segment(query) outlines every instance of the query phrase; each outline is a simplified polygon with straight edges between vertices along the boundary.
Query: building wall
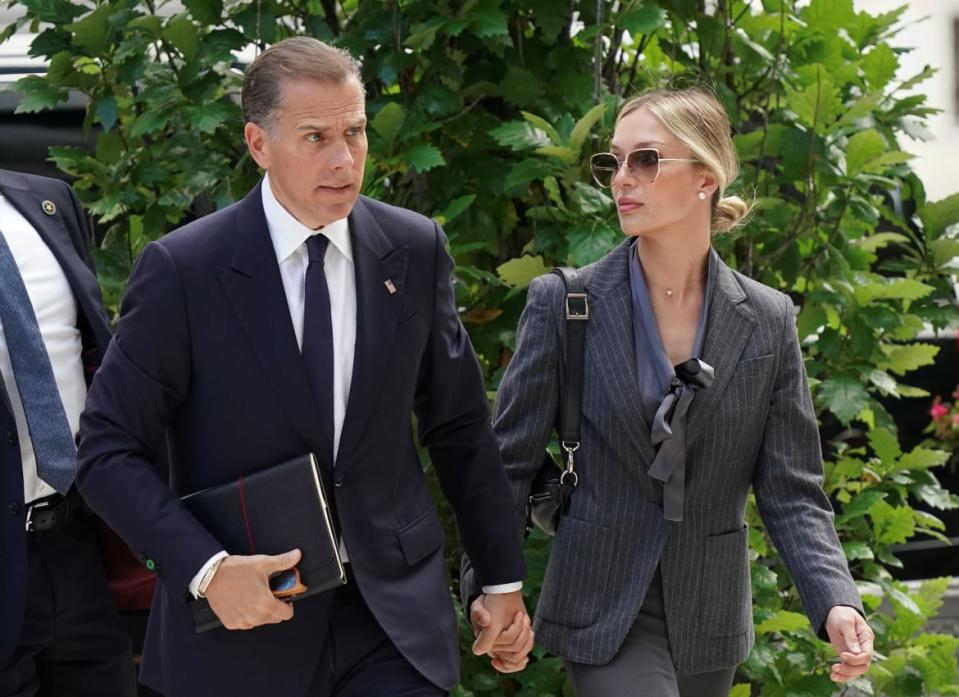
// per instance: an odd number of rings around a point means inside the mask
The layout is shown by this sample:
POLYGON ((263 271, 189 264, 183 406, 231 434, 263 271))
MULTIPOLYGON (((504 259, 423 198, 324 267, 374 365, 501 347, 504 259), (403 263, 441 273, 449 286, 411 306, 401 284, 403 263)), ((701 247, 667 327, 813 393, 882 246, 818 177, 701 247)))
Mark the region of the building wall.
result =
POLYGON ((917 156, 912 163, 923 182, 930 200, 937 200, 959 192, 959 111, 957 107, 957 49, 954 25, 959 19, 959 0, 855 0, 856 9, 874 14, 890 11, 908 3, 909 8, 903 18, 909 25, 892 40, 893 46, 914 47, 910 52, 900 55, 900 69, 898 77, 904 79, 919 73, 927 64, 937 68, 940 72, 915 88, 927 93, 929 105, 941 109, 942 113, 929 117, 927 125, 931 141, 907 140, 901 144, 903 149, 917 156))

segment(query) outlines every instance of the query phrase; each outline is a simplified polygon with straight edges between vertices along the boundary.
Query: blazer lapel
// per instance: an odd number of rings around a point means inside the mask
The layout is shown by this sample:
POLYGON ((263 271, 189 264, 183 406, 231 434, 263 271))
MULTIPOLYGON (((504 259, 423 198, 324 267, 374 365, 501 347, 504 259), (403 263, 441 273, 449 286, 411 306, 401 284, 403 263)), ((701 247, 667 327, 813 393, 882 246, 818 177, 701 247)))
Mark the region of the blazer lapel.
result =
POLYGON ((97 277, 85 263, 74 246, 69 232, 59 211, 51 216, 42 213, 41 204, 44 198, 32 190, 4 185, 3 194, 34 228, 56 258, 67 279, 79 308, 83 314, 95 336, 101 359, 110 340, 109 322, 103 308, 97 277))
POLYGON ((585 282, 589 294, 590 312, 587 334, 587 356, 595 356, 595 360, 587 360, 585 380, 600 380, 610 402, 602 408, 608 408, 618 415, 637 453, 620 454, 624 461, 635 461, 635 454, 639 453, 643 471, 647 470, 656 455, 650 440, 649 428, 643 417, 636 368, 630 291, 628 277, 628 258, 630 247, 628 239, 596 265, 585 282))
POLYGON ((405 291, 409 249, 405 246, 395 248, 372 214, 364 197, 359 197, 348 219, 354 258, 357 306, 357 330, 351 387, 337 455, 337 468, 348 466, 351 454, 363 432, 373 407, 379 397, 391 357, 395 331, 405 291), (386 284, 389 280, 396 292, 390 292, 386 284))
POLYGON ((260 183, 234 209, 236 244, 229 265, 217 267, 219 279, 249 342, 292 424, 308 446, 320 459, 323 466, 332 466, 322 455, 329 450, 321 441, 317 425, 320 419, 317 407, 308 387, 309 383, 290 317, 289 309, 262 206, 260 183))
POLYGON ((715 260, 718 264, 715 287, 712 296, 701 359, 714 368, 714 383, 707 389, 698 394, 691 404, 687 421, 687 441, 692 440, 709 420, 704 415, 710 414, 726 388, 742 353, 756 325, 756 320, 745 301, 747 297, 731 270, 717 255, 715 260))

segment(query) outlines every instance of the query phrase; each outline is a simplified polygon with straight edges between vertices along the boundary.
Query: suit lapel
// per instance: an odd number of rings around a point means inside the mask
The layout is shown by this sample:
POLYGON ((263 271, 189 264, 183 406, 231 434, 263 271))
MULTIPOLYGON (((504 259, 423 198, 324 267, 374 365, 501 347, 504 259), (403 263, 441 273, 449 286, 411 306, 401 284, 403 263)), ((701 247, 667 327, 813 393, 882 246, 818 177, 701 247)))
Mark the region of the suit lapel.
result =
POLYGON ((405 291, 409 250, 406 246, 395 248, 370 211, 369 205, 362 196, 357 201, 348 219, 354 258, 357 305, 357 331, 350 393, 343 425, 337 457, 337 468, 348 466, 351 453, 357 444, 384 383, 387 368, 391 357, 396 326, 405 291), (385 284, 391 282, 395 292, 390 292, 385 284))
MULTIPOLYGON (((642 461, 644 472, 652 462, 655 454, 651 444, 648 426, 643 418, 637 377, 630 291, 628 279, 629 243, 628 239, 596 265, 585 282, 590 295, 590 317, 588 331, 587 355, 596 355, 596 360, 587 360, 586 379, 601 382, 609 400, 608 407, 621 419, 631 442, 642 461)), ((624 461, 635 461, 635 455, 620 454, 624 461)))
POLYGON ((712 297, 701 359, 714 368, 715 381, 711 386, 697 395, 691 404, 687 421, 687 440, 691 441, 708 421, 707 415, 711 413, 727 386, 746 344, 751 336, 756 324, 753 314, 744 302, 747 297, 731 270, 717 255, 714 261, 718 263, 715 286, 712 297))
POLYGON ((43 196, 29 189, 9 186, 3 186, 3 194, 34 228, 56 258, 67 279, 79 308, 86 319, 94 335, 101 359, 110 339, 109 323, 102 306, 101 296, 96 276, 83 261, 73 243, 60 211, 51 216, 42 213, 41 205, 43 196))
MULTIPOLYGON (((321 458, 330 449, 321 442, 318 409, 308 387, 309 383, 290 317, 289 308, 262 206, 261 189, 260 183, 234 209, 236 243, 230 265, 217 267, 218 276, 243 330, 289 419, 309 448, 321 458)), ((321 462, 328 467, 333 463, 321 462)))

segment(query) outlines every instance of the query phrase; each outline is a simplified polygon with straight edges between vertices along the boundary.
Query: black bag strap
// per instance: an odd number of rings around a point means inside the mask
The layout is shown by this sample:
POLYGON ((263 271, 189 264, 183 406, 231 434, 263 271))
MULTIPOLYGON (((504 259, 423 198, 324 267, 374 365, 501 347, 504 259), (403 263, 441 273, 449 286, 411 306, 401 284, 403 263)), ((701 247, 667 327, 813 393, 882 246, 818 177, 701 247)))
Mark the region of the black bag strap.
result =
POLYGON ((560 398, 561 403, 560 442, 567 455, 567 470, 572 472, 573 454, 580 444, 581 416, 584 364, 584 347, 586 324, 589 318, 589 309, 588 300, 580 273, 575 269, 567 267, 557 267, 551 271, 563 279, 566 292, 564 307, 567 330, 566 373, 566 383, 560 398))

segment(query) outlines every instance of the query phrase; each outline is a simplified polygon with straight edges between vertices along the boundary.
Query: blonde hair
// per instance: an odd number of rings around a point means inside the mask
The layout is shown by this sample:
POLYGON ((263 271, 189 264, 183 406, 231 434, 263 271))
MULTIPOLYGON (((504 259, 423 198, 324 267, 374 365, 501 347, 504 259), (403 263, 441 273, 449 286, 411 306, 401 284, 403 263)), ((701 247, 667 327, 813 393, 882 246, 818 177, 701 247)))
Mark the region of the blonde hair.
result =
POLYGON ((690 150, 693 156, 715 176, 719 185, 711 200, 711 228, 714 233, 726 232, 742 224, 753 206, 738 196, 724 196, 725 190, 739 175, 739 161, 731 136, 731 124, 726 111, 713 94, 699 86, 681 89, 657 89, 646 92, 628 101, 618 113, 616 124, 629 114, 642 108, 646 109, 660 120, 669 131, 690 150))

